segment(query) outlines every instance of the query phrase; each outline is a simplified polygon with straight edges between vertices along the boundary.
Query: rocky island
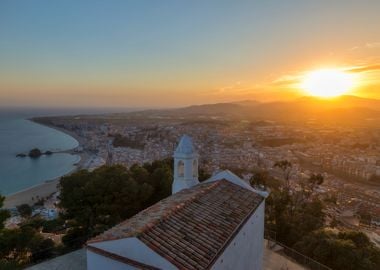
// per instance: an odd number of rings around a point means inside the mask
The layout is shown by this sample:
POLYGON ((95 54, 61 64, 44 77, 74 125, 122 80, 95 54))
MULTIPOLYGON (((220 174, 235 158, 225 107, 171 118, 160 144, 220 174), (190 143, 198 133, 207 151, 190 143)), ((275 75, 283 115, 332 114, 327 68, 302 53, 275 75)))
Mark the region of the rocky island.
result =
POLYGON ((37 158, 41 156, 42 154, 41 150, 37 148, 33 148, 35 149, 30 150, 28 156, 32 158, 37 158))
POLYGON ((31 158, 38 158, 43 155, 51 155, 54 153, 51 151, 42 152, 40 149, 37 148, 33 148, 35 149, 30 150, 28 154, 22 153, 17 154, 16 157, 21 157, 23 158, 29 156, 31 158))

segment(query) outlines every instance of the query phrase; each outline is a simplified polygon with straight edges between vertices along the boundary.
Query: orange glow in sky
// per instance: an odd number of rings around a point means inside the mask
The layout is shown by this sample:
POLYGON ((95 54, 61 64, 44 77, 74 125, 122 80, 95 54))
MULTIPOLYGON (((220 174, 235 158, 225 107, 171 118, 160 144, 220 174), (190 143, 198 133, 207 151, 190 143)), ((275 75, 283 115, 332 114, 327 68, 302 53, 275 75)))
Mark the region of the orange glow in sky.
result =
POLYGON ((345 94, 380 99, 380 34, 379 19, 380 1, 301 1, 297 0, 281 1, 175 1, 171 4, 148 0, 132 1, 118 1, 112 4, 107 1, 56 1, 42 0, 34 1, 0 1, 0 108, 4 106, 147 107, 172 107, 243 100, 273 101, 290 100, 306 95, 329 97, 345 94))

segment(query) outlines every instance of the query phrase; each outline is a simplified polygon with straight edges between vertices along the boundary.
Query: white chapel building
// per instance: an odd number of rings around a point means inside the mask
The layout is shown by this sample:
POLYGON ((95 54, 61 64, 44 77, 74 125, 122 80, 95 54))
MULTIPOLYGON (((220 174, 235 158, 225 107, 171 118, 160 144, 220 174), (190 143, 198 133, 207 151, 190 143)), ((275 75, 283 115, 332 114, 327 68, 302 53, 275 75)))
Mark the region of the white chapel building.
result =
POLYGON ((264 237, 264 213, 266 193, 255 190, 250 185, 228 170, 220 172, 202 183, 198 182, 198 156, 193 145, 191 138, 185 135, 181 139, 174 153, 174 179, 172 187, 172 195, 139 213, 87 242, 87 270, 156 269, 170 270, 179 269, 219 269, 242 270, 257 270, 262 269, 262 265, 264 237))

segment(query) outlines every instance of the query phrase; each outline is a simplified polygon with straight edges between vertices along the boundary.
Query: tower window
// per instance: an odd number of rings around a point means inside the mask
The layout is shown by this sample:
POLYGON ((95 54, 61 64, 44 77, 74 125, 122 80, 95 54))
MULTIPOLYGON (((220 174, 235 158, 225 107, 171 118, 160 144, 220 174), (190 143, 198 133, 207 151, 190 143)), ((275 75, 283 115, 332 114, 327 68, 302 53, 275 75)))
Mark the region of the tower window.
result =
POLYGON ((193 161, 193 168, 192 166, 193 177, 198 177, 198 163, 196 159, 194 160, 193 161))
POLYGON ((178 163, 178 175, 179 177, 183 177, 184 175, 184 162, 180 160, 178 163))

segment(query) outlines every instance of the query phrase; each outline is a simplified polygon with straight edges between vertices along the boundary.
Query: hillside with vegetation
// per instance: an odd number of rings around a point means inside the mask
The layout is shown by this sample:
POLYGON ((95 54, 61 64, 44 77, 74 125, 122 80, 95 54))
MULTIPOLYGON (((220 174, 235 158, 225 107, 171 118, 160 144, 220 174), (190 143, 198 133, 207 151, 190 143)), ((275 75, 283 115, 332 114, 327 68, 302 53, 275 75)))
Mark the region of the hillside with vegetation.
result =
MULTIPOLYGON (((20 224, 19 228, 11 229, 4 228, 4 222, 9 216, 9 212, 5 210, 0 210, 0 269, 20 269, 28 265, 81 248, 87 240, 128 218, 171 194, 173 163, 172 158, 141 165, 134 165, 129 168, 118 165, 101 167, 93 171, 82 170, 61 178, 60 185, 60 206, 63 210, 58 218, 53 220, 44 220, 38 216, 30 217, 31 210, 25 205, 19 206, 19 211, 23 214, 24 222, 20 224), (46 233, 63 234, 62 243, 58 245, 49 239, 42 236, 41 232, 46 233)), ((380 250, 363 233, 349 230, 341 231, 334 230, 333 225, 327 228, 325 224, 325 206, 329 203, 335 203, 333 199, 320 198, 316 190, 323 181, 323 176, 314 173, 310 178, 303 183, 302 189, 297 191, 291 190, 286 172, 291 163, 284 161, 275 164, 284 171, 284 179, 274 179, 264 170, 254 170, 251 182, 252 186, 268 188, 271 192, 267 200, 266 213, 266 230, 274 232, 277 241, 306 255, 336 270, 376 270, 380 264, 380 250)), ((211 176, 207 175, 201 167, 199 174, 200 182, 211 176)), ((0 209, 4 199, 0 196, 0 209)))
POLYGON ((336 221, 333 221, 327 226, 325 221, 326 217, 325 209, 327 204, 332 204, 336 203, 335 198, 327 197, 322 198, 316 191, 323 182, 323 176, 319 174, 313 174, 301 184, 302 188, 298 190, 290 189, 290 178, 286 175, 287 170, 292 164, 285 160, 275 164, 284 171, 284 177, 280 181, 270 177, 268 173, 260 170, 255 172, 252 178, 251 184, 255 186, 264 186, 271 191, 270 195, 267 200, 266 209, 266 222, 265 227, 271 237, 280 243, 329 267, 335 270, 376 270, 380 264, 380 249, 362 232, 350 230, 339 230, 336 226, 336 221))

